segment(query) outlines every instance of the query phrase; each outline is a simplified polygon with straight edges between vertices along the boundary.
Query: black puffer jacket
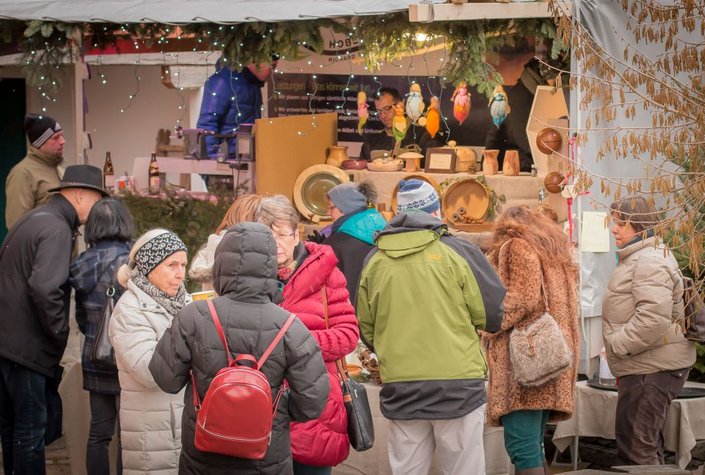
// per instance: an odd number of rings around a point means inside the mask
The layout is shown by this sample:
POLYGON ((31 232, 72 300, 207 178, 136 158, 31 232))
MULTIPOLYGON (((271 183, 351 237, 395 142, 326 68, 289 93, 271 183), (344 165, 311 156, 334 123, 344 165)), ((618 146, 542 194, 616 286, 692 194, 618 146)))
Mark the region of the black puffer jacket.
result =
MULTIPOLYGON (((327 374, 318 345, 304 325, 296 319, 262 368, 270 383, 274 395, 285 378, 291 390, 281 403, 274 424, 271 444, 264 459, 260 462, 201 452, 194 447, 195 413, 190 386, 186 391, 182 427, 182 450, 179 473, 200 474, 236 473, 241 474, 293 474, 289 436, 289 420, 305 421, 319 417, 326 403, 329 390, 327 374)), ((277 291, 276 243, 269 229, 258 223, 241 223, 228 231, 216 249, 214 271, 214 287, 220 296, 213 301, 234 358, 242 352, 259 358, 284 324, 290 314, 271 302, 277 291)), ((205 302, 194 302, 177 314, 170 328, 159 342, 149 367, 156 382, 165 392, 176 393, 189 383, 189 370, 193 370, 202 400, 215 373, 228 364, 225 352, 205 302)))
POLYGON ((67 343, 69 329, 68 322, 70 288, 69 283, 69 269, 75 237, 79 224, 79 218, 72 204, 62 195, 58 194, 51 197, 47 203, 26 213, 13 227, 3 242, 0 260, 0 349, 0 356, 50 377, 54 377, 67 343))

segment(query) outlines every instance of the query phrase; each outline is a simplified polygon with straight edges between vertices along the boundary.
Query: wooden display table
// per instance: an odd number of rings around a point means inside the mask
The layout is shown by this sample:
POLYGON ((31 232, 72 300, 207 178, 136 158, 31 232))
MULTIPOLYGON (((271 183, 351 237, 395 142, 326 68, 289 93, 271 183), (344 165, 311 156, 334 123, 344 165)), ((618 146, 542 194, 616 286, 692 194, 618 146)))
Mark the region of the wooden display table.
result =
MULTIPOLYGON (((503 208, 525 205, 534 208, 539 205, 539 189, 543 186, 544 176, 532 176, 528 173, 522 173, 518 176, 505 176, 501 174, 489 175, 484 177, 488 186, 499 196, 504 195, 506 199, 503 208)), ((404 171, 394 172, 375 172, 367 170, 347 170, 353 181, 358 182, 365 180, 370 182, 376 187, 378 195, 378 203, 385 203, 387 209, 391 209, 392 197, 393 190, 399 181, 410 175, 426 175, 434 179, 439 185, 447 179, 476 178, 482 176, 482 174, 455 173, 451 174, 437 173, 426 174, 422 172, 409 173, 404 171)), ((557 213, 561 220, 566 219, 567 215, 566 200, 559 195, 546 192, 544 203, 549 204, 557 213)))

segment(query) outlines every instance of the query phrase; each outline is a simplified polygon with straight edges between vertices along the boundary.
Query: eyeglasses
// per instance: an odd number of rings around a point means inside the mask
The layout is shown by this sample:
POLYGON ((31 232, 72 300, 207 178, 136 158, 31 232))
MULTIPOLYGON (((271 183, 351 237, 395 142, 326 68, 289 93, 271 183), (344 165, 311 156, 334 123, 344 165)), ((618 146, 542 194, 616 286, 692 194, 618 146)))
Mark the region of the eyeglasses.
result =
POLYGON ((388 105, 378 109, 378 113, 387 113, 393 110, 394 106, 392 105, 388 105))
POLYGON ((289 240, 295 236, 296 235, 296 231, 294 231, 290 233, 283 233, 275 232, 272 230, 273 235, 276 241, 284 241, 289 240))

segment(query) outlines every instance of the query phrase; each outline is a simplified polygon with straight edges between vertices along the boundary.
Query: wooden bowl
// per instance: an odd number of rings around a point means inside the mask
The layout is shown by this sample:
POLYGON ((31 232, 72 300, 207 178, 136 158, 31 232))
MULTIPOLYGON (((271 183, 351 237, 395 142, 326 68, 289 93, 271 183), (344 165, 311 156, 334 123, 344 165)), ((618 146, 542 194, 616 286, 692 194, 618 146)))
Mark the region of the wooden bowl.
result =
POLYGON ((342 162, 341 168, 347 170, 362 170, 367 168, 367 161, 360 159, 349 159, 342 162))
POLYGON ((366 165, 367 169, 371 171, 385 172, 389 172, 400 171, 404 164, 402 160, 396 159, 391 159, 387 161, 383 161, 383 159, 376 159, 371 162, 367 162, 366 165))
POLYGON ((487 213, 490 203, 490 198, 488 190, 483 184, 472 178, 468 178, 454 183, 448 187, 443 195, 441 202, 441 206, 443 217, 448 225, 455 226, 456 224, 480 224, 487 213), (459 217, 467 217, 472 219, 476 223, 466 223, 459 217))
MULTIPOLYGON (((402 178, 402 180, 414 179, 418 179, 424 181, 428 183, 433 187, 440 197, 440 188, 438 184, 435 179, 428 175, 424 174, 410 174, 402 178)), ((397 213, 397 204, 398 182, 394 188, 392 193, 391 204, 391 211, 395 216, 397 213)))

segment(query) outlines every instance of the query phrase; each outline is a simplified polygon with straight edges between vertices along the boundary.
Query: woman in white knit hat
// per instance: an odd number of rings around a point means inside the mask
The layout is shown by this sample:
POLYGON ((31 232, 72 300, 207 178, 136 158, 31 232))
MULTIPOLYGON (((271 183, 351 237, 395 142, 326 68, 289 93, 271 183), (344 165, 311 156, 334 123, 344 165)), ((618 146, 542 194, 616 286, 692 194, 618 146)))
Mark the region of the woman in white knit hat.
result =
POLYGON ((170 327, 173 317, 190 299, 183 285, 187 260, 187 248, 176 234, 166 229, 153 229, 142 235, 131 249, 128 263, 118 270, 118 281, 126 290, 117 303, 110 322, 109 332, 117 363, 121 388, 120 415, 123 473, 146 473, 177 474, 181 447, 181 419, 183 407, 183 391, 174 395, 165 393, 157 386, 148 368, 157 343, 165 331, 170 327))

